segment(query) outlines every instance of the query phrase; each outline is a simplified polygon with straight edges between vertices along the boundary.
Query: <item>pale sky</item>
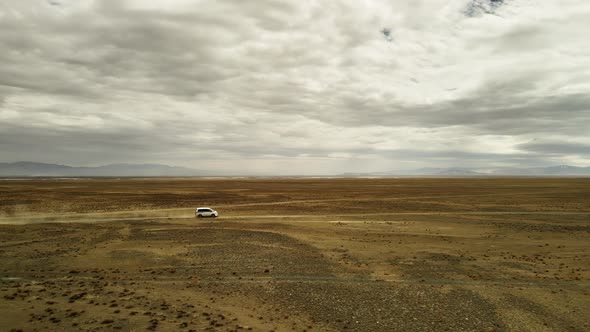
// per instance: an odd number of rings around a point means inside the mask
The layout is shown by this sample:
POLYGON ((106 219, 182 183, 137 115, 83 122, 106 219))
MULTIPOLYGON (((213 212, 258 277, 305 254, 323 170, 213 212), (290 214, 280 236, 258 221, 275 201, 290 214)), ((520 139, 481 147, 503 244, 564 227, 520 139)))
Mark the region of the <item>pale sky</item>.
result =
POLYGON ((435 167, 590 165, 590 1, 582 0, 356 0, 312 1, 164 0, 160 1, 100 0, 0 0, 0 162, 31 161, 87 166, 115 163, 156 163, 238 173, 291 174, 327 174, 435 167))

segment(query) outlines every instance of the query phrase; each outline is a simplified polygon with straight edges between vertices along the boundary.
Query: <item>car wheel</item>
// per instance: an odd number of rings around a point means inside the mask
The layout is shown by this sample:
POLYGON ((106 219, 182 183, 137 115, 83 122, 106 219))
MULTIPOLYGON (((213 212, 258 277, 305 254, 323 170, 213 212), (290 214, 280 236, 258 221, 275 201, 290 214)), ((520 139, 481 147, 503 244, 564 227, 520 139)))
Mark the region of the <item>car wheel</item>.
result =
POLYGON ((202 218, 202 215, 200 214, 197 215, 198 218, 202 218))

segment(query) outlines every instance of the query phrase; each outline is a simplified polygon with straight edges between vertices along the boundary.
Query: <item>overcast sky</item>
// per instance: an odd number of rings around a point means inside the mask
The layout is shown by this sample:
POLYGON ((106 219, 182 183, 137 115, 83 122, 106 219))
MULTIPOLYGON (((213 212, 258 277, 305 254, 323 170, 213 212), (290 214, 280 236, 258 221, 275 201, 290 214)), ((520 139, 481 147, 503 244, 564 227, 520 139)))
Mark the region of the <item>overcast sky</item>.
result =
POLYGON ((240 173, 295 174, 322 174, 456 166, 542 166, 564 164, 590 167, 590 0, 333 0, 248 1, 230 0, 93 1, 79 0, 0 0, 0 163, 24 160, 85 166, 113 163, 157 163, 240 173))

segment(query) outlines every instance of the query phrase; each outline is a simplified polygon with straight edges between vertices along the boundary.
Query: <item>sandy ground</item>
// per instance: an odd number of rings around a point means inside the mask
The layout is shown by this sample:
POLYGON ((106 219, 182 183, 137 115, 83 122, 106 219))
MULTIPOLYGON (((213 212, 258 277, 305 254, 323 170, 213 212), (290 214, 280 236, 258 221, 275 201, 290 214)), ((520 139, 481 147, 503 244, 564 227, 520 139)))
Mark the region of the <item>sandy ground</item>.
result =
POLYGON ((590 323, 590 179, 235 179, 213 180, 183 179, 66 179, 57 180, 0 180, 0 326, 2 331, 192 331, 496 331, 589 331, 590 323), (211 206, 222 214, 216 219, 195 219, 193 210, 198 206, 211 206))

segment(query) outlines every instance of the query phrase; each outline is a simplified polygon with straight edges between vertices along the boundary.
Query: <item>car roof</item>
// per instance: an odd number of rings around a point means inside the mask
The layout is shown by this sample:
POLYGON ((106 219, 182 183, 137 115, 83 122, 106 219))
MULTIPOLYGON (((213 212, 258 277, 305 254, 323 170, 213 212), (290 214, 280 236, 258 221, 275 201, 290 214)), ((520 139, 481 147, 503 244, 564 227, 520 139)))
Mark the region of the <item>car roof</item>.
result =
POLYGON ((199 207, 196 209, 210 209, 212 208, 206 207, 199 207))

